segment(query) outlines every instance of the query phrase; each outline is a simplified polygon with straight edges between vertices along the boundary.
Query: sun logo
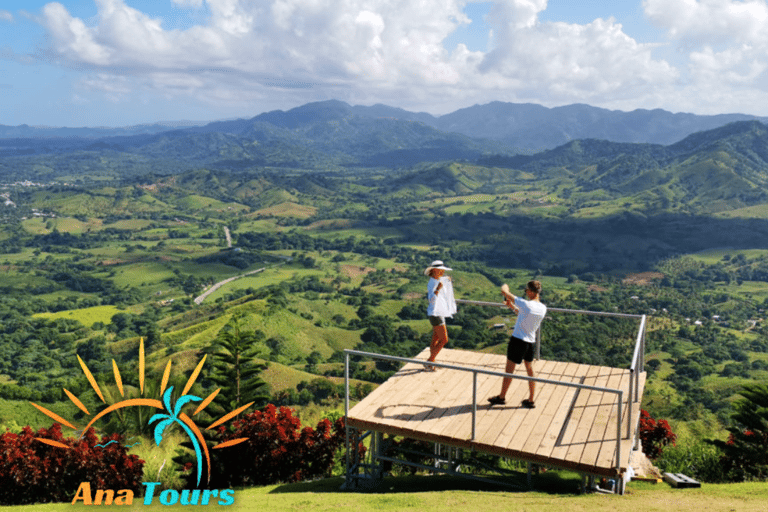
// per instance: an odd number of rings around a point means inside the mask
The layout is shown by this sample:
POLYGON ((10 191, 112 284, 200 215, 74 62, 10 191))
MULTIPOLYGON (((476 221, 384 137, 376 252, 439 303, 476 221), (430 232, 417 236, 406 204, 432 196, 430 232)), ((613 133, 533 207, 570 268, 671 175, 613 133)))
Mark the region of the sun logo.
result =
MULTIPOLYGON (((197 458, 197 483, 199 487, 203 471, 203 459, 207 466, 208 481, 210 481, 211 460, 209 452, 201 431, 189 415, 181 409, 190 402, 201 402, 192 414, 192 418, 203 411, 213 400, 219 392, 220 388, 215 390, 205 399, 187 393, 194 384, 202 369, 207 356, 204 356, 189 378, 179 398, 172 404, 173 385, 166 389, 170 375, 172 362, 168 360, 161 382, 159 391, 163 401, 151 398, 132 398, 113 403, 91 418, 89 422, 82 430, 80 437, 100 419, 110 413, 122 408, 138 406, 147 406, 166 411, 165 414, 159 413, 152 416, 149 421, 150 425, 158 421, 154 429, 154 440, 159 447, 166 428, 177 423, 190 438, 197 458)), ((78 354, 78 360, 85 376, 101 401, 107 403, 96 380, 78 354)), ((144 343, 141 337, 139 349, 139 380, 140 394, 144 395, 145 365, 144 343)), ((67 420, 47 409, 34 403, 29 402, 36 408, 51 419, 76 431, 80 429, 67 420)), ((208 430, 215 428, 238 415, 255 402, 251 402, 226 414, 204 429, 208 430)), ((117 364, 113 358, 113 371, 116 385, 122 397, 125 397, 123 382, 117 364)), ((62 389, 72 403, 87 415, 91 414, 82 402, 68 390, 62 389)), ((248 438, 237 438, 215 445, 211 449, 219 449, 236 445, 248 440, 248 438)), ((68 445, 48 439, 35 438, 39 441, 59 448, 70 449, 68 445)))

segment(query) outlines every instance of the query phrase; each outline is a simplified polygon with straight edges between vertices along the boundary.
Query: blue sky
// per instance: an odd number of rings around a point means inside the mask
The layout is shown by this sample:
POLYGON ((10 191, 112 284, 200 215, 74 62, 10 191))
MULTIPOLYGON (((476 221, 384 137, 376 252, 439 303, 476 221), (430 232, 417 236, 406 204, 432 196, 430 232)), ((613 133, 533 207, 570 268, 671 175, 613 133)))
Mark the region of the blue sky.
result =
POLYGON ((164 121, 204 121, 250 117, 265 111, 290 108, 313 101, 336 99, 363 106, 378 103, 439 115, 475 104, 503 101, 553 106, 581 103, 617 110, 661 108, 675 112, 768 114, 768 0, 505 0, 477 2, 462 0, 136 0, 3 0, 0 4, 0 125, 123 126, 164 121))

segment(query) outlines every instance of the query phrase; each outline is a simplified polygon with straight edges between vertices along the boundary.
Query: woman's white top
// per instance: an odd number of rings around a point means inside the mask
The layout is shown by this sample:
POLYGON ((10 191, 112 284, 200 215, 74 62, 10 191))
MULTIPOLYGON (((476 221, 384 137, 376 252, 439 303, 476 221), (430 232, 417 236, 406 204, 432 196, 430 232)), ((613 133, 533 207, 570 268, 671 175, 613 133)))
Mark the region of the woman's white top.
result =
POLYGON ((447 276, 443 276, 439 280, 434 278, 429 278, 427 294, 429 303, 427 312, 427 316, 452 317, 457 311, 453 288, 451 279, 447 276), (434 291, 442 281, 442 287, 439 291, 436 297, 434 291))

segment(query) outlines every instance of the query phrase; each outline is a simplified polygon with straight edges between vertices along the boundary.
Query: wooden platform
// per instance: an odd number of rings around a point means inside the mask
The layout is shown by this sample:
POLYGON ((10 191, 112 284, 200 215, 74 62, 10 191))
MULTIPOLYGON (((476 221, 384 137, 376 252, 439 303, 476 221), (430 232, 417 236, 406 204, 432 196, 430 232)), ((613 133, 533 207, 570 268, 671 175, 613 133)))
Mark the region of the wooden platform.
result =
MULTIPOLYGON (((429 373, 420 365, 409 363, 349 411, 348 425, 364 430, 370 430, 494 454, 510 458, 574 470, 588 474, 613 477, 626 472, 634 439, 627 438, 627 402, 630 370, 562 362, 541 360, 533 362, 537 378, 623 390, 621 458, 618 473, 616 465, 616 394, 574 388, 545 383, 536 383, 535 410, 521 407, 521 401, 528 396, 528 381, 514 378, 506 397, 506 405, 490 407, 486 398, 499 394, 502 378, 478 374, 476 439, 472 440, 472 373, 444 368, 429 373)), ((506 360, 505 356, 458 350, 443 349, 437 362, 504 372, 506 360)), ((640 375, 639 400, 632 404, 633 436, 636 431, 645 380, 645 373, 640 375)), ((526 375, 524 365, 518 365, 515 374, 526 375)), ((426 349, 415 358, 426 359, 429 353, 426 349)))

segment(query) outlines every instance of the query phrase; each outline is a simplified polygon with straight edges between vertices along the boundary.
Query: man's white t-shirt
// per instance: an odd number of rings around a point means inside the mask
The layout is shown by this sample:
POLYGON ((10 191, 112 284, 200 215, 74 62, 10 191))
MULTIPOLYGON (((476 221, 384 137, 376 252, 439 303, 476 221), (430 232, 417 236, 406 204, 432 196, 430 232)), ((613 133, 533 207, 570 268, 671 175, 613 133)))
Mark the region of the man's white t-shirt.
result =
POLYGON ((513 336, 527 342, 531 343, 535 343, 535 334, 547 312, 546 306, 538 301, 529 301, 517 297, 514 303, 519 309, 518 315, 512 335, 513 336))

